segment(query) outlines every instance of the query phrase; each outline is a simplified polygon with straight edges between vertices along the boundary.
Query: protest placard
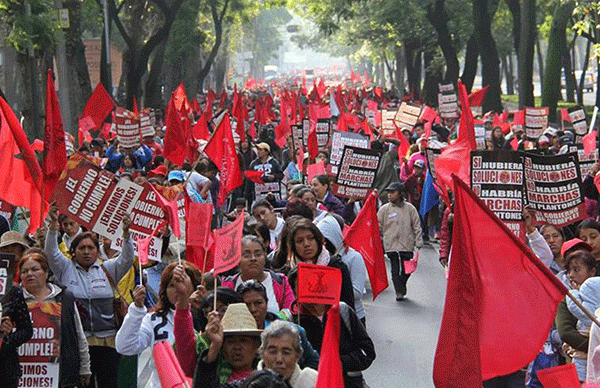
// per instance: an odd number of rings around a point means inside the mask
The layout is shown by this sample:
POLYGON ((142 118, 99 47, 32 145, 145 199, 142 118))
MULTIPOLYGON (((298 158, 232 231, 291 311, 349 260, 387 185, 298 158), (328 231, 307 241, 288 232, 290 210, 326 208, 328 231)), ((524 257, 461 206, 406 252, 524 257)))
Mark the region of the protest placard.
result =
POLYGON ((444 84, 446 85, 439 84, 438 102, 439 112, 439 116, 444 119, 448 119, 450 118, 455 119, 459 117, 459 111, 458 98, 453 84, 444 84))
POLYGON ((0 215, 6 218, 10 225, 12 222, 15 211, 15 207, 9 203, 4 200, 0 200, 0 215))
POLYGON ((132 112, 120 107, 117 107, 114 114, 114 122, 119 143, 119 145, 125 148, 137 148, 141 145, 140 132, 140 118, 132 112))
POLYGON ((301 125, 291 125, 291 128, 293 144, 295 150, 304 149, 305 147, 304 135, 303 130, 303 126, 301 125))
POLYGON ((585 218, 586 216, 583 194, 581 188, 581 179, 580 170, 576 154, 572 153, 564 155, 547 156, 525 153, 523 159, 525 184, 524 186, 526 203, 535 211, 536 221, 540 223, 549 223, 561 227, 585 218))
POLYGON ((267 194, 272 193, 277 201, 281 201, 282 198, 285 198, 285 189, 281 182, 266 182, 263 184, 254 184, 255 190, 255 198, 258 199, 263 198, 267 196, 267 194))
POLYGON ((142 138, 148 136, 155 136, 155 130, 154 126, 156 120, 154 111, 146 107, 140 114, 140 134, 142 138))
POLYGON ((588 126, 584 109, 580 106, 576 106, 568 108, 568 113, 572 123, 575 134, 579 136, 585 136, 588 132, 588 126))
POLYGON ((476 145, 478 150, 485 150, 486 148, 486 141, 487 139, 485 126, 481 125, 475 125, 474 128, 475 135, 476 141, 476 145))
POLYGON ((342 157, 344 146, 352 146, 360 148, 369 148, 370 142, 369 137, 355 133, 334 131, 332 136, 330 160, 331 168, 333 174, 337 174, 342 157))
MULTIPOLYGON (((120 250, 122 242, 117 241, 122 234, 121 222, 124 214, 130 214, 132 222, 130 228, 133 239, 148 237, 159 223, 166 218, 156 198, 152 198, 149 187, 145 188, 125 179, 119 179, 113 174, 101 168, 87 159, 83 154, 75 153, 68 159, 66 167, 61 176, 53 194, 53 199, 62 212, 79 224, 113 241, 113 248, 120 250)), ((163 240, 154 236, 150 251, 150 258, 154 260, 160 260, 160 249, 163 240)))
POLYGON ((543 132, 548 126, 548 121, 549 107, 543 107, 537 108, 525 107, 525 134, 528 139, 533 140, 537 140, 541 136, 543 132))
POLYGON ((337 179, 333 186, 333 194, 345 198, 364 198, 369 194, 372 189, 379 165, 381 157, 381 153, 372 150, 349 146, 344 146, 341 163, 337 173, 337 179))
POLYGON ((429 172, 435 184, 437 185, 437 178, 435 170, 435 161, 441 154, 441 149, 426 148, 425 154, 427 159, 427 164, 429 172))
POLYGON ((597 147, 593 150, 586 156, 583 144, 579 143, 574 146, 570 146, 570 152, 576 152, 577 154, 579 164, 580 172, 582 179, 588 174, 593 164, 597 162, 599 158, 599 153, 597 147))
POLYGON ((308 138, 310 131, 310 121, 308 118, 304 118, 302 122, 302 141, 303 147, 306 151, 307 149, 308 142, 308 138))
POLYGON ((395 137, 396 126, 394 122, 397 112, 394 110, 386 110, 382 110, 382 114, 381 133, 383 137, 395 137))
MULTIPOLYGON (((401 129, 407 129, 411 130, 418 121, 423 107, 409 104, 405 102, 402 102, 395 116, 394 120, 397 126, 401 129)), ((387 136, 393 137, 395 132, 387 136)))
POLYGON ((522 220, 523 198, 523 164, 520 154, 512 151, 497 150, 493 151, 471 151, 471 188, 488 207, 519 237, 525 236, 524 224, 522 220))
MULTIPOLYGON (((31 318, 33 329, 33 337, 23 345, 18 348, 18 353, 22 375, 19 381, 18 387, 46 387, 59 388, 59 371, 60 337, 61 303, 55 302, 34 302, 27 302, 31 318)), ((64 367, 70 367, 65 364, 64 367)))
MULTIPOLYGON (((0 301, 8 294, 10 290, 13 286, 13 279, 15 275, 16 268, 15 257, 13 254, 5 253, 0 253, 0 301)), ((1 314, 1 308, 0 311, 1 314)))
POLYGON ((316 125, 316 130, 318 149, 320 150, 324 150, 327 148, 329 141, 331 128, 330 130, 330 119, 318 119, 316 125))

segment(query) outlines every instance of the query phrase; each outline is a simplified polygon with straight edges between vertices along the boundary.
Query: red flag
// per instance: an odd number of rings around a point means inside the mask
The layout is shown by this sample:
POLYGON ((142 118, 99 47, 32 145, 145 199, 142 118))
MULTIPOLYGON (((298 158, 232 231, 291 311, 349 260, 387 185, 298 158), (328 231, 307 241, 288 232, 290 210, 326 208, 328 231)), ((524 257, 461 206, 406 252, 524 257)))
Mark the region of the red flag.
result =
POLYGON ((304 263, 298 263, 298 303, 311 303, 329 305, 334 305, 339 303, 341 293, 342 281, 342 274, 340 269, 326 266, 304 263))
POLYGON ((458 140, 465 138, 468 139, 471 149, 472 150, 476 150, 477 146, 474 129, 474 122, 472 112, 470 108, 469 101, 467 96, 466 87, 459 78, 458 83, 458 95, 460 100, 461 108, 461 112, 459 132, 458 140))
POLYGON ((290 134, 291 130, 291 128, 289 124, 285 115, 283 115, 282 114, 280 123, 276 126, 275 131, 275 142, 281 147, 285 144, 286 140, 286 137, 290 134))
POLYGON ((206 100, 205 112, 207 120, 209 120, 212 118, 213 110, 213 105, 214 101, 217 97, 215 93, 212 89, 209 89, 207 93, 206 100))
POLYGON ((46 100, 46 122, 44 136, 43 163, 44 187, 44 196, 47 202, 51 198, 52 192, 67 162, 65 135, 57 95, 52 77, 52 70, 48 69, 47 79, 46 100))
POLYGON ((318 376, 315 388, 344 388, 344 381, 343 372, 339 349, 340 345, 340 329, 341 327, 339 302, 329 309, 327 313, 327 320, 324 333, 318 369, 318 376))
POLYGON ((196 112, 196 114, 202 114, 200 106, 196 97, 193 97, 192 104, 194 112, 196 112))
POLYGON ((169 223, 174 234, 177 238, 181 238, 180 224, 179 219, 177 202, 176 200, 170 201, 161 195, 151 183, 149 185, 152 191, 157 197, 158 202, 161 208, 165 214, 169 223))
POLYGON ((539 380, 543 385, 544 388, 580 388, 581 386, 576 369, 574 364, 570 363, 536 371, 536 374, 539 380))
POLYGON ((203 113, 199 118, 198 120, 192 129, 192 133, 194 138, 200 140, 207 140, 210 136, 210 132, 209 132, 206 113, 203 113))
POLYGON ((489 84, 487 86, 468 95, 468 99, 470 107, 471 106, 481 106, 485 97, 486 94, 489 88, 489 84))
POLYGON ((357 217, 344 235, 344 244, 356 250, 361 254, 365 262, 373 292, 373 300, 377 295, 388 287, 387 271, 384 259, 384 253, 377 216, 377 195, 374 191, 366 200, 357 217))
POLYGON ((164 221, 160 223, 152 233, 152 234, 144 238, 139 238, 136 242, 137 247, 138 257, 140 264, 145 265, 148 263, 149 249, 151 243, 154 237, 158 234, 159 230, 165 227, 168 221, 164 220, 164 221))
POLYGON ((434 362, 434 383, 437 388, 481 388, 482 381, 509 374, 524 367, 536 356, 546 340, 555 317, 557 305, 568 291, 562 283, 533 253, 461 180, 453 176, 455 199, 452 250, 444 311, 434 362))
POLYGON ((135 115, 139 117, 139 112, 138 108, 137 99, 134 95, 133 97, 133 111, 135 115))
POLYGON ((516 151, 518 148, 518 140, 516 136, 514 137, 513 138, 510 143, 511 147, 516 151))
POLYGON ((326 87, 323 79, 321 78, 317 87, 317 92, 320 100, 321 99, 322 99, 326 92, 326 87))
POLYGON ((179 111, 183 111, 188 112, 190 109, 190 104, 186 94, 183 82, 181 82, 173 93, 173 97, 175 104, 175 108, 179 111))
POLYGON ((360 76, 357 76, 353 70, 351 70, 350 74, 351 82, 354 83, 359 83, 360 81, 360 76))
POLYGON ((597 131, 594 130, 582 137, 583 146, 585 155, 588 156, 597 146, 597 131))
POLYGON ((214 275, 215 277, 220 273, 225 272, 234 268, 240 263, 241 257, 241 240, 243 235, 244 215, 243 211, 234 222, 220 229, 214 230, 214 246, 215 250, 214 265, 214 275))
POLYGON ((82 113, 81 118, 85 120, 86 116, 91 118, 94 124, 94 129, 98 129, 113 109, 114 109, 115 105, 111 97, 100 82, 99 83, 88 100, 82 113))
POLYGON ((192 163, 195 159, 194 141, 191 136, 191 130, 189 130, 189 123, 188 118, 183 116, 177 111, 176 104, 176 98, 173 96, 170 100, 166 115, 166 130, 164 140, 164 147, 163 154, 166 159, 178 166, 182 166, 186 158, 192 163))
POLYGON ((309 155, 309 160, 314 160, 318 154, 319 151, 316 131, 316 127, 314 127, 309 130, 309 133, 307 141, 307 147, 309 155))
POLYGON ((322 160, 317 163, 313 164, 307 166, 307 182, 311 182, 314 177, 314 176, 319 175, 326 174, 326 170, 324 162, 322 160))
POLYGON ((42 152, 44 151, 44 141, 38 139, 34 139, 33 143, 31 145, 33 151, 42 152))
MULTIPOLYGON (((437 180, 438 185, 442 190, 444 194, 449 190, 452 190, 452 180, 451 175, 455 174, 465 182, 470 182, 470 154, 471 148, 468 139, 461 139, 443 149, 440 156, 434 161, 437 180)), ((450 205, 447 195, 442 196, 446 204, 450 205)))
POLYGON ((244 171, 244 176, 251 181, 258 184, 264 184, 263 175, 264 177, 264 171, 259 171, 248 170, 244 171))
POLYGON ((0 98, 0 198, 5 200, 12 205, 24 207, 31 211, 29 233, 34 233, 40 225, 44 214, 47 210, 47 203, 41 198, 41 191, 43 174, 25 134, 16 116, 4 99, 0 98))
POLYGON ((93 139, 90 132, 91 130, 95 129, 95 122, 89 115, 78 120, 78 143, 80 148, 83 144, 84 140, 90 143, 93 139))
POLYGON ((190 378, 186 377, 177 358, 174 353, 173 348, 168 341, 160 341, 155 344, 153 350, 153 355, 156 366, 156 368, 162 387, 175 388, 188 388, 192 386, 192 382, 190 378))
POLYGON ((226 92, 225 88, 223 88, 221 94, 219 98, 220 102, 219 109, 223 109, 226 102, 228 98, 227 92, 226 92))
POLYGON ((395 123, 394 124, 395 128, 396 126, 396 136, 400 142, 399 146, 398 147, 398 158, 401 165, 402 165, 403 161, 403 160, 406 156, 410 148, 410 143, 402 131, 402 130, 397 127, 395 123))
POLYGON ((185 198, 186 222, 186 254, 187 260, 194 263, 200 269, 204 272, 213 268, 214 264, 213 255, 209 250, 213 242, 213 238, 211 228, 211 223, 213 211, 213 205, 209 204, 192 202, 186 192, 184 192, 185 198))
POLYGON ((561 108, 561 120, 565 122, 572 122, 571 118, 570 118, 568 110, 565 108, 561 108))
POLYGON ((523 126, 524 124, 525 114, 524 110, 522 110, 514 112, 513 119, 513 125, 519 125, 523 126))
POLYGON ((206 145, 204 151, 219 169, 221 182, 218 197, 218 205, 221 206, 225 201, 226 195, 233 190, 243 184, 243 177, 239 165, 238 156, 235 147, 229 116, 226 114, 206 145))

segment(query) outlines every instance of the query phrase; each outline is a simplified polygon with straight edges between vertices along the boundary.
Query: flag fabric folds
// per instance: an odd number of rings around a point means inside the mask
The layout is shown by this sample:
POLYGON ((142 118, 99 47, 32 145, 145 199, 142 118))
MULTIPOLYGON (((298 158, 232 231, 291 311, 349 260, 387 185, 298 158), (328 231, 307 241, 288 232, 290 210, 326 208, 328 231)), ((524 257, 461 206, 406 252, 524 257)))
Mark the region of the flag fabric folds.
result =
POLYGON ((482 381, 512 373, 527 365, 537 354, 546 340, 554 319, 557 306, 567 292, 566 288, 523 242, 518 239, 506 226, 461 180, 453 176, 455 196, 453 238, 445 305, 434 361, 433 377, 436 388, 481 388, 482 381))
POLYGON ((214 262, 214 274, 215 278, 219 273, 225 272, 234 268, 240 263, 241 257, 241 242, 243 234, 244 216, 244 211, 236 219, 234 222, 222 228, 213 231, 214 237, 214 247, 215 251, 214 262))
POLYGON ((180 224, 179 220, 178 211, 177 200, 170 201, 165 198, 161 193, 157 191, 153 184, 149 184, 152 190, 157 197, 158 202, 166 217, 170 225, 174 235, 178 238, 181 238, 180 224))
POLYGON ((340 345, 340 332, 341 324, 339 303, 330 308, 327 314, 327 320, 325 327, 321 349, 320 359, 318 369, 318 376, 315 388, 344 388, 344 381, 339 349, 340 345))
POLYGON ((115 104, 111 97, 101 83, 99 83, 92 93, 86 104, 82 113, 81 119, 84 120, 88 117, 91 117, 94 127, 90 129, 99 129, 106 118, 114 108, 115 104))
POLYGON ((373 293, 373 300, 380 293, 388 287, 387 271, 384 259, 384 253, 377 215, 377 194, 374 192, 368 196, 362 208, 354 222, 344 235, 344 244, 354 249, 360 253, 364 259, 373 293))
POLYGON ((581 388, 575 365, 571 363, 570 364, 560 365, 555 367, 539 370, 536 373, 538 378, 545 388, 581 388))
POLYGON ((44 134, 43 161, 42 168, 44 180, 44 197, 47 202, 51 198, 52 192, 57 183, 61 173, 65 167, 67 162, 65 135, 57 95, 52 77, 52 71, 48 68, 47 78, 46 101, 46 122, 44 134))

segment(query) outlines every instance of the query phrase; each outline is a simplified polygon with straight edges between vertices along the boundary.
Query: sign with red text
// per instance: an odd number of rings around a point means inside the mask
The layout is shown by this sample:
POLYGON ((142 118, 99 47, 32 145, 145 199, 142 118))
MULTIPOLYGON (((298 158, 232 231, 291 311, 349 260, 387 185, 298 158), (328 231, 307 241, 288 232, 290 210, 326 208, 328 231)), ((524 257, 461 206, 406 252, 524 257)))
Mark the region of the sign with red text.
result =
POLYGON ((370 144, 369 137, 358 134, 358 133, 334 131, 332 137, 330 159, 331 169, 333 174, 337 174, 342 157, 343 150, 345 146, 352 146, 360 148, 368 149, 370 144))
MULTIPOLYGON (((408 129, 412 131, 413 127, 418 121, 421 114, 422 108, 421 106, 411 105, 406 102, 402 102, 395 116, 394 120, 397 126, 401 129, 408 129)), ((387 136, 385 133, 384 136, 393 137, 395 134, 395 128, 389 128, 387 136)))
POLYGON ((340 197, 347 198, 357 198, 364 199, 372 190, 373 186, 381 158, 381 153, 372 150, 348 146, 345 146, 336 181, 333 185, 333 194, 340 197))
POLYGON ((141 145, 140 130, 140 118, 135 113, 120 107, 117 107, 114 114, 114 122, 116 129, 117 137, 119 141, 119 145, 125 148, 137 148, 141 145))
POLYGON ((523 165, 520 153, 505 150, 498 150, 494 151, 471 151, 471 188, 479 197, 517 236, 524 237, 524 224, 522 220, 523 198, 523 165))
POLYGON ((457 119, 460 115, 460 108, 459 108, 457 95, 453 84, 439 84, 438 104, 439 110, 439 117, 446 119, 457 119))
POLYGON ((340 269, 326 266, 304 263, 298 263, 298 303, 311 303, 329 305, 334 305, 340 301, 342 282, 342 275, 340 269))
POLYGON ((549 107, 543 107, 537 108, 525 107, 525 134, 529 139, 533 140, 537 140, 541 136, 543 132, 548 126, 549 107))
POLYGON ((562 227, 585 218, 586 216, 583 193, 581 187, 581 178, 577 155, 573 153, 564 155, 547 156, 525 153, 523 159, 525 186, 524 184, 525 201, 535 211, 536 221, 540 223, 549 223, 558 227, 562 227))
POLYGON ((30 313, 33 329, 33 337, 23 345, 18 348, 18 353, 22 375, 19 381, 19 387, 59 387, 59 369, 60 337, 61 303, 55 302, 27 302, 30 313))
POLYGON ((317 138, 318 149, 323 150, 327 148, 329 142, 330 134, 331 130, 330 119, 317 119, 316 127, 315 127, 317 138))
POLYGON ((584 109, 580 106, 575 106, 567 109, 568 115, 571 120, 575 134, 579 136, 585 136, 588 132, 588 126, 584 109))

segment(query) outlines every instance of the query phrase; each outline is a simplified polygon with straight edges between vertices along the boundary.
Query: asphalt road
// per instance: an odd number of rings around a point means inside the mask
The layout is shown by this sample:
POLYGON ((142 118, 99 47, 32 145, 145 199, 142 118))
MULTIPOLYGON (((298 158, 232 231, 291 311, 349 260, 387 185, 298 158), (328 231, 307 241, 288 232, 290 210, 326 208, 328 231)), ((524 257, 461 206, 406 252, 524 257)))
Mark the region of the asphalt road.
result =
POLYGON ((432 379, 433 361, 444 304, 446 285, 445 272, 438 262, 437 243, 432 246, 425 245, 421 251, 417 270, 408 281, 408 292, 405 300, 397 302, 391 281, 388 262, 388 278, 390 286, 373 301, 370 293, 364 297, 367 321, 367 329, 374 342, 377 357, 373 364, 364 374, 367 384, 372 388, 406 387, 407 388, 434 387, 432 379))

